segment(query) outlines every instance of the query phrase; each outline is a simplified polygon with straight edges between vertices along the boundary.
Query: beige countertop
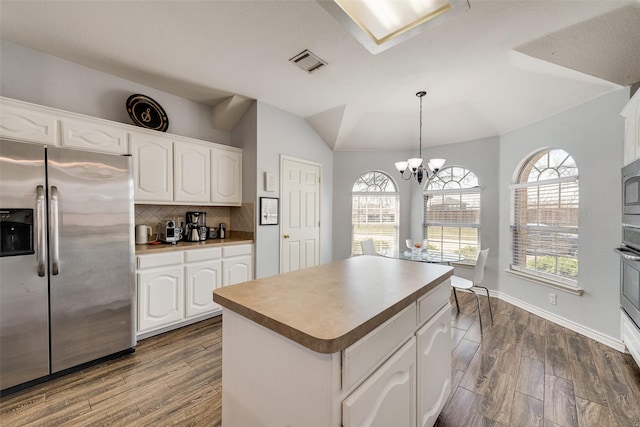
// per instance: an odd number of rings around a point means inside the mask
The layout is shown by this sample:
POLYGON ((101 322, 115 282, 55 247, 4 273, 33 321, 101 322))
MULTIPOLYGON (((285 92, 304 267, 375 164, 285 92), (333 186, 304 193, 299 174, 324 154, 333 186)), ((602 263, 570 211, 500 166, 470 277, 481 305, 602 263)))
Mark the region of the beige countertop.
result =
POLYGON ((214 301, 235 312, 314 351, 322 353, 333 353, 343 350, 386 321, 453 274, 453 267, 374 256, 358 256, 323 265, 216 289, 213 297, 214 301))
POLYGON ((241 244, 252 244, 254 240, 243 238, 228 238, 226 239, 211 239, 200 242, 193 242, 181 241, 176 244, 169 244, 165 243, 157 244, 146 244, 142 245, 138 244, 135 245, 135 255, 150 254, 181 250, 205 248, 220 246, 227 246, 241 244))

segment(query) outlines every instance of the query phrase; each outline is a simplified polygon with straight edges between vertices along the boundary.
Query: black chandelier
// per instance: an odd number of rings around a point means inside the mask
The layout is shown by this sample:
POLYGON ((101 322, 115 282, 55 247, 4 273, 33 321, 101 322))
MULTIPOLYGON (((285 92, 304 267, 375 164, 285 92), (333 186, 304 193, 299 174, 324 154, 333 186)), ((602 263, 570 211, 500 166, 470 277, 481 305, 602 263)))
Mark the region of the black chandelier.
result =
POLYGON ((420 91, 415 94, 420 100, 419 140, 420 141, 419 156, 418 158, 409 158, 408 160, 396 162, 395 166, 400 173, 403 179, 407 180, 413 177, 416 179, 419 184, 422 184, 423 179, 426 178, 427 182, 435 176, 439 170, 445 163, 445 159, 432 159, 428 160, 427 165, 424 166, 421 152, 422 150, 422 98, 426 95, 426 91, 420 91))

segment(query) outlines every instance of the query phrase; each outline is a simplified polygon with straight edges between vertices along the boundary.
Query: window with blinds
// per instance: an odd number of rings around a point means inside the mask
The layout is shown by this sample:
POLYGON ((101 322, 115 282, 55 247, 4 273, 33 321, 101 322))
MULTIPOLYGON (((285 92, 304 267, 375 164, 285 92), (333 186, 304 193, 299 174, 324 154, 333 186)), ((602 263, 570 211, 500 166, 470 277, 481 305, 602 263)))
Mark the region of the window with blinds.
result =
POLYGON ((552 149, 537 153, 525 164, 519 176, 519 182, 511 185, 511 212, 512 254, 511 269, 561 283, 568 286, 577 287, 578 267, 578 231, 579 191, 578 170, 572 157, 562 149, 552 149))
POLYGON ((424 194, 423 233, 429 250, 444 253, 454 253, 464 255, 466 261, 475 262, 480 249, 480 189, 477 178, 470 170, 456 166, 441 169, 429 184, 424 194))
POLYGON ((392 178, 383 172, 371 171, 359 177, 352 188, 352 226, 351 255, 362 255, 360 242, 371 237, 378 253, 391 256, 397 256, 398 252, 399 216, 399 197, 396 185, 392 178))

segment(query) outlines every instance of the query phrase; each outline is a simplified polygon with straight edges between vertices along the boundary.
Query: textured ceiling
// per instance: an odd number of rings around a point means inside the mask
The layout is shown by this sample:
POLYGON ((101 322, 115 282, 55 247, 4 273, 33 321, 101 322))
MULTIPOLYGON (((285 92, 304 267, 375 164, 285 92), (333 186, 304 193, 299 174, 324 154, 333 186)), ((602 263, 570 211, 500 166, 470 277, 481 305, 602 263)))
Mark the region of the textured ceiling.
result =
POLYGON ((199 102, 216 105, 224 101, 231 105, 230 97, 257 99, 306 119, 334 150, 401 150, 418 148, 418 100, 414 93, 425 89, 423 145, 438 145, 497 135, 516 129, 640 79, 638 66, 640 31, 640 1, 522 1, 470 0, 470 9, 377 55, 372 55, 315 0, 283 1, 0 1, 0 38, 199 102), (314 74, 306 74, 287 60, 304 49, 309 49, 329 64, 314 74))

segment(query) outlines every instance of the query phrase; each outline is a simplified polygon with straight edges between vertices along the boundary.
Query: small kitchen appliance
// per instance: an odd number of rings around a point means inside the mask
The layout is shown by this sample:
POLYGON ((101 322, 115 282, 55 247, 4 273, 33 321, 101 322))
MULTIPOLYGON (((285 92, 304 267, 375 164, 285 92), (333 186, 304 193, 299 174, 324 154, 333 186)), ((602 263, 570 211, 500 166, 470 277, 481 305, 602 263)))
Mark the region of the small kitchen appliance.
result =
POLYGON ((164 220, 158 224, 158 237, 160 241, 167 243, 176 244, 182 237, 182 230, 175 225, 175 221, 171 219, 166 219, 168 220, 164 220))
POLYGON ((135 244, 146 244, 150 242, 150 235, 152 234, 152 230, 150 226, 144 225, 136 225, 135 230, 135 244))
POLYGON ((189 241, 194 242, 206 240, 208 236, 206 226, 206 212, 198 211, 193 211, 189 212, 186 212, 186 240, 189 241))

